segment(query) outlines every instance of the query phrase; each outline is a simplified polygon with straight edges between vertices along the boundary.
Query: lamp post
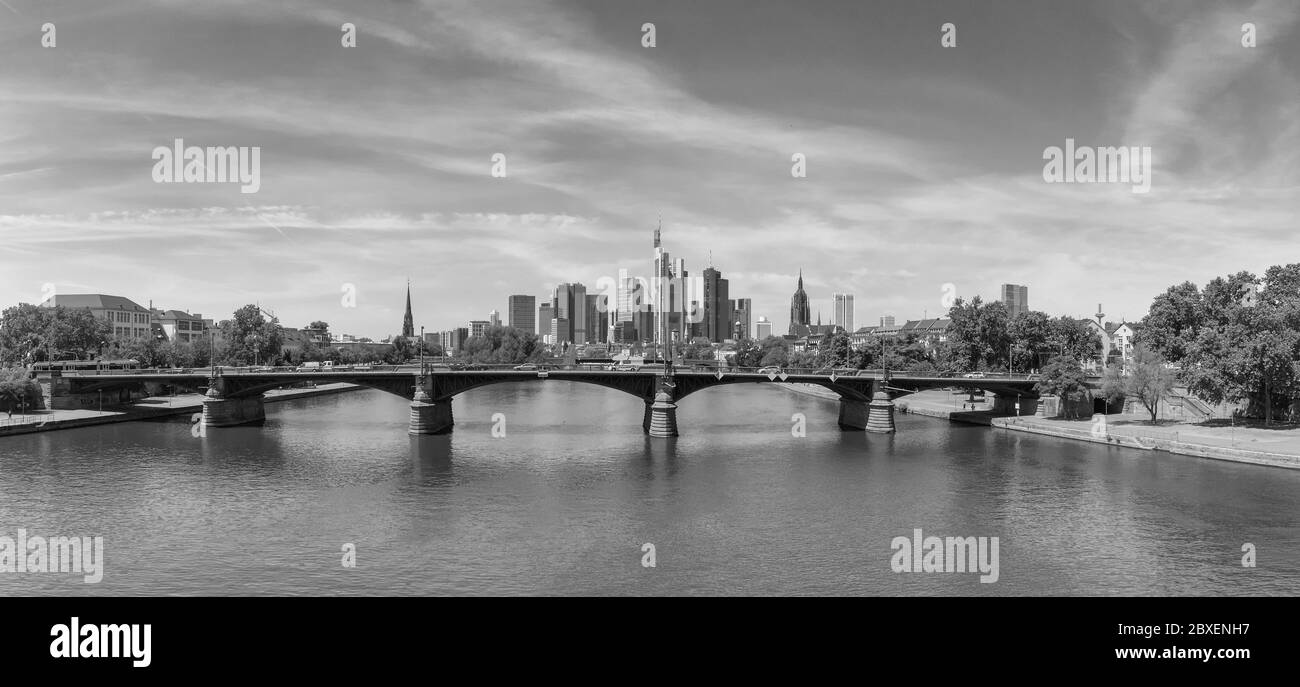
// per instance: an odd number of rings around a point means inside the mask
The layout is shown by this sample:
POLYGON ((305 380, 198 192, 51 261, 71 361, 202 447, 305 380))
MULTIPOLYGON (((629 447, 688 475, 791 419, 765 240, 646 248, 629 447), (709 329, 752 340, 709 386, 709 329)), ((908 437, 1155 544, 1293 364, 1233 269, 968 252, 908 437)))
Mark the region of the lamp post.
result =
POLYGON ((423 357, 424 351, 424 333, 425 327, 421 325, 420 332, 420 338, 418 344, 420 360, 420 372, 422 378, 425 373, 424 361, 423 357))

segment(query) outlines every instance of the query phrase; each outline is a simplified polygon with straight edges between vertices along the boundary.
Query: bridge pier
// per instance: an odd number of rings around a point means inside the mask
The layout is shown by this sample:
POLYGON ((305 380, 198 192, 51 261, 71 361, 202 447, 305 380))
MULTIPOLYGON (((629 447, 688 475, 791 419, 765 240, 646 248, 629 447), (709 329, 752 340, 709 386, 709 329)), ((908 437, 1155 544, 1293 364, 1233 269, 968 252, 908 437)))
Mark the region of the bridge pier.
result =
POLYGON ((202 422, 205 427, 226 427, 257 423, 265 421, 265 412, 262 394, 230 398, 224 396, 215 388, 210 388, 202 402, 202 422))
POLYGON ((419 389, 415 394, 410 405, 410 415, 408 433, 413 435, 442 434, 450 432, 454 424, 452 409, 452 402, 450 398, 438 402, 432 401, 430 397, 423 389, 419 389))
POLYGON ((646 404, 646 413, 643 420, 643 427, 647 434, 656 437, 678 437, 678 432, 676 418, 676 406, 671 395, 661 390, 656 396, 654 404, 646 404))
POLYGON ((878 390, 869 405, 869 414, 866 425, 866 431, 877 433, 892 433, 896 431, 893 418, 894 404, 887 393, 878 390))
POLYGON ((868 428, 869 418, 869 410, 868 403, 862 400, 846 398, 841 398, 838 423, 842 430, 855 430, 860 431, 868 428))

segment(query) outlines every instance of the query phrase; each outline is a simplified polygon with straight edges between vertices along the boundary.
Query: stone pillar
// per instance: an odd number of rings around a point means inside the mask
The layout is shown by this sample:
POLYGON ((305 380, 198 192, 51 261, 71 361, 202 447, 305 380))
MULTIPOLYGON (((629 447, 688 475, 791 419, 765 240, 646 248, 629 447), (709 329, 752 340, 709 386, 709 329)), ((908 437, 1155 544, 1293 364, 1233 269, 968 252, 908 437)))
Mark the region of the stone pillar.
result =
POLYGON ((1047 407, 1049 399, 1054 398, 1050 396, 1040 396, 1037 400, 1037 406, 1035 412, 1035 417, 1047 417, 1047 407))
POLYGON ((842 430, 855 430, 859 431, 867 429, 869 421, 869 415, 868 402, 861 400, 841 397, 838 424, 842 430))
POLYGON ((216 388, 209 388, 202 403, 202 422, 205 427, 228 427, 262 422, 266 419, 262 394, 231 398, 224 397, 216 388))
POLYGON ((656 395, 654 404, 649 407, 650 414, 647 432, 650 436, 659 437, 674 437, 678 436, 676 417, 676 406, 671 395, 663 390, 656 395))
POLYGON ((439 402, 432 401, 430 396, 421 388, 416 392, 410 405, 410 415, 408 433, 413 435, 430 434, 444 434, 451 431, 454 424, 452 410, 452 402, 450 398, 439 402))
POLYGON ((877 433, 895 433, 895 427, 893 418, 894 404, 887 393, 880 391, 874 394, 873 399, 869 405, 869 415, 866 426, 866 431, 877 433))

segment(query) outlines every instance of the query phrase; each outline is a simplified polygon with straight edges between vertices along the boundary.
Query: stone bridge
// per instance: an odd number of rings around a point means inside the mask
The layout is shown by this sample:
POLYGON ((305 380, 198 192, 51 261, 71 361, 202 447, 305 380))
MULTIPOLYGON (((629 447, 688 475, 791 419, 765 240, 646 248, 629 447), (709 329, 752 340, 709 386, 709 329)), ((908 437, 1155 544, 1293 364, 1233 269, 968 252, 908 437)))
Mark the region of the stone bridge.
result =
POLYGON ((998 394, 998 409, 1009 410, 1010 400, 1037 399, 1033 381, 1020 377, 1007 376, 966 379, 904 375, 862 371, 855 375, 788 373, 666 371, 537 370, 427 371, 422 374, 416 368, 379 371, 232 371, 219 368, 214 372, 208 370, 97 374, 91 373, 63 376, 55 387, 70 395, 84 394, 161 384, 207 391, 202 407, 205 426, 221 427, 255 423, 265 420, 262 393, 268 390, 304 382, 349 383, 376 389, 410 399, 410 434, 438 434, 450 431, 454 425, 452 403, 454 396, 485 385, 507 383, 534 383, 552 380, 588 383, 623 391, 641 399, 644 405, 643 428, 648 435, 663 437, 677 436, 676 402, 701 389, 730 384, 811 383, 831 390, 840 397, 839 425, 844 429, 877 432, 894 432, 892 398, 930 388, 957 387, 986 390, 998 394))

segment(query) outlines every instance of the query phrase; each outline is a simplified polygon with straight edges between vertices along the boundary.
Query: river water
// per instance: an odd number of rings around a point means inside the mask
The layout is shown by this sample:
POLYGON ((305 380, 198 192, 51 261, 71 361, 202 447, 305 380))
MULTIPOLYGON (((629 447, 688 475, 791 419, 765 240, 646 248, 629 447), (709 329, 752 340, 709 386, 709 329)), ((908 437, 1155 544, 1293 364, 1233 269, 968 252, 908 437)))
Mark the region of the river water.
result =
POLYGON ((269 404, 265 426, 217 429, 195 438, 185 417, 0 438, 0 536, 103 536, 105 563, 102 581, 88 585, 78 573, 0 573, 0 595, 439 595, 462 594, 629 595, 747 594, 846 595, 1276 595, 1300 592, 1300 472, 1109 447, 899 414, 895 436, 838 430, 837 403, 765 385, 736 385, 700 391, 679 402, 679 438, 665 441, 642 434, 642 402, 614 389, 552 381, 478 388, 455 399, 456 430, 448 436, 409 437, 407 400, 373 390, 269 404), (998 581, 982 584, 979 573, 893 572, 894 537, 912 538, 915 530, 938 537, 998 537, 998 581), (1242 567, 1244 544, 1255 546, 1256 567, 1242 567), (792 436, 796 412, 806 417, 806 436, 792 436), (342 565, 346 544, 355 547, 355 568, 342 565))

